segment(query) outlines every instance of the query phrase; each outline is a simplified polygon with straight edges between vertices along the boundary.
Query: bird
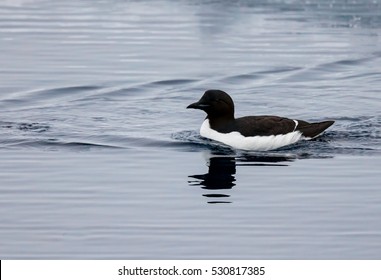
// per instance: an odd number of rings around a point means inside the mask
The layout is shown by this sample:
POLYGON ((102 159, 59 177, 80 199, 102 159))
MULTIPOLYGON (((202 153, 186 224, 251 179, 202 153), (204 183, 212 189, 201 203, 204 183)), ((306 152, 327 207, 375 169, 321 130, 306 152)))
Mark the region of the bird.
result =
POLYGON ((200 100, 187 106, 187 109, 199 109, 204 111, 207 115, 201 126, 200 131, 201 136, 224 144, 235 149, 250 151, 264 151, 273 150, 296 143, 301 140, 308 140, 316 138, 328 128, 335 123, 333 120, 329 120, 313 123, 301 120, 269 115, 249 116, 235 118, 235 111, 233 99, 225 91, 214 89, 208 89, 203 95, 200 100))

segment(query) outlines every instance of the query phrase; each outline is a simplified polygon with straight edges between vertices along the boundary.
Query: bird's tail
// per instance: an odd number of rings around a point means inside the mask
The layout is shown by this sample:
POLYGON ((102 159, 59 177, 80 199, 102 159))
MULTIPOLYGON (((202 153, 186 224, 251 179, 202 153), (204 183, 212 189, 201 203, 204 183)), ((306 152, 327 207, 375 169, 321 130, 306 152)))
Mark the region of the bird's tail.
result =
POLYGON ((322 121, 324 122, 313 123, 309 123, 305 122, 299 123, 299 125, 296 129, 303 133, 301 134, 305 137, 310 138, 314 138, 318 136, 324 131, 332 125, 334 124, 334 121, 322 121))

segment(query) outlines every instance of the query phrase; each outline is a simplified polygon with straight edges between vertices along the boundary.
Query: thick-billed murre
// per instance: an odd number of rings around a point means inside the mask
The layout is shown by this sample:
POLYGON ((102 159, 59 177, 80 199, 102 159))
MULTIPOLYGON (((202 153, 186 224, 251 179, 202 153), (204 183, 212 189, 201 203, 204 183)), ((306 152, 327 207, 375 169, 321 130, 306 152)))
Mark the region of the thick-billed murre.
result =
POLYGON ((311 123, 301 120, 291 119, 275 116, 249 116, 238 118, 234 118, 234 103, 232 99, 226 92, 219 90, 207 90, 198 102, 190 104, 187 108, 200 109, 206 112, 207 116, 200 129, 201 136, 220 142, 237 149, 247 150, 264 151, 271 150, 295 143, 300 140, 309 140, 315 138, 335 122, 330 120, 316 123, 311 123))

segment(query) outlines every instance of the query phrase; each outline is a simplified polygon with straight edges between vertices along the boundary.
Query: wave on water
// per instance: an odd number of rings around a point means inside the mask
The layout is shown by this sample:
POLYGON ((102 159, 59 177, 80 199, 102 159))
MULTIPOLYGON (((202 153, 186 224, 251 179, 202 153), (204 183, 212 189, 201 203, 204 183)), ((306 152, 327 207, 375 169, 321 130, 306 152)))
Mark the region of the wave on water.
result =
POLYGON ((34 140, 14 140, 11 142, 4 142, 1 144, 9 149, 22 148, 32 148, 52 151, 66 149, 79 151, 88 150, 96 148, 103 148, 114 149, 119 147, 112 146, 101 144, 94 143, 78 142, 66 142, 60 141, 56 139, 36 139, 34 140))
POLYGON ((64 148, 75 149, 104 148, 118 148, 117 146, 87 142, 74 141, 59 139, 50 134, 51 126, 45 123, 9 122, 0 122, 0 128, 2 131, 2 139, 0 139, 0 148, 14 149, 17 148, 33 148, 45 150, 58 150, 64 148))
POLYGON ((0 122, 0 127, 3 129, 14 129, 22 131, 29 131, 33 132, 42 133, 48 131, 50 128, 50 126, 46 124, 42 123, 29 123, 23 122, 19 123, 5 122, 0 122))
MULTIPOLYGON (((217 154, 236 155, 237 151, 221 144, 201 137, 198 131, 190 130, 175 131, 183 124, 174 125, 174 134, 167 129, 163 132, 160 128, 169 125, 181 113, 185 110, 185 106, 189 101, 186 92, 195 91, 205 81, 194 79, 170 79, 166 80, 155 80, 143 83, 68 86, 37 90, 23 91, 5 94, 0 99, 4 109, 0 128, 2 132, 0 139, 0 148, 21 148, 25 147, 46 148, 115 148, 170 148, 188 151, 199 151, 208 150, 217 154), (176 110, 180 104, 184 106, 176 110)), ((340 155, 370 155, 379 153, 381 145, 381 115, 367 116, 334 116, 336 121, 333 127, 314 141, 305 141, 273 151, 280 156, 291 155, 291 159, 300 158, 319 158, 340 155)), ((228 80, 251 78, 262 76, 269 80, 272 72, 287 77, 300 71, 297 67, 280 67, 270 72, 255 72, 238 75, 226 76, 228 80)), ((340 60, 337 64, 344 65, 367 62, 359 59, 351 61, 340 60)))
POLYGON ((206 151, 222 155, 243 155, 247 156, 260 154, 262 156, 270 155, 285 156, 289 159, 318 158, 331 157, 337 155, 370 155, 379 154, 381 150, 381 116, 368 117, 346 117, 336 118, 336 123, 332 128, 316 139, 308 141, 304 141, 269 152, 263 152, 237 151, 229 147, 214 141, 201 137, 198 131, 192 130, 179 131, 165 137, 159 138, 147 135, 136 136, 130 135, 127 130, 125 134, 115 130, 106 135, 96 126, 91 132, 82 131, 82 135, 77 135, 69 128, 66 134, 62 132, 60 128, 55 127, 55 123, 51 124, 47 122, 10 122, 4 121, 0 122, 0 127, 2 134, 0 141, 2 148, 19 147, 54 148, 120 148, 125 149, 142 147, 147 148, 173 148, 191 152, 206 151))

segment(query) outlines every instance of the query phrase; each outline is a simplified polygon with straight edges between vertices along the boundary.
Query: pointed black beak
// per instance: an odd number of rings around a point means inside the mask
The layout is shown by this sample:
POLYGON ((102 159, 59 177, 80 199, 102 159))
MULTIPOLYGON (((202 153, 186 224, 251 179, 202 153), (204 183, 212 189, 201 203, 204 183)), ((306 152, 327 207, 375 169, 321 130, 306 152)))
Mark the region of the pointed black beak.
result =
POLYGON ((193 103, 187 106, 186 108, 188 109, 192 108, 190 109, 199 109, 204 110, 206 109, 211 105, 203 103, 199 101, 194 103, 193 103))

